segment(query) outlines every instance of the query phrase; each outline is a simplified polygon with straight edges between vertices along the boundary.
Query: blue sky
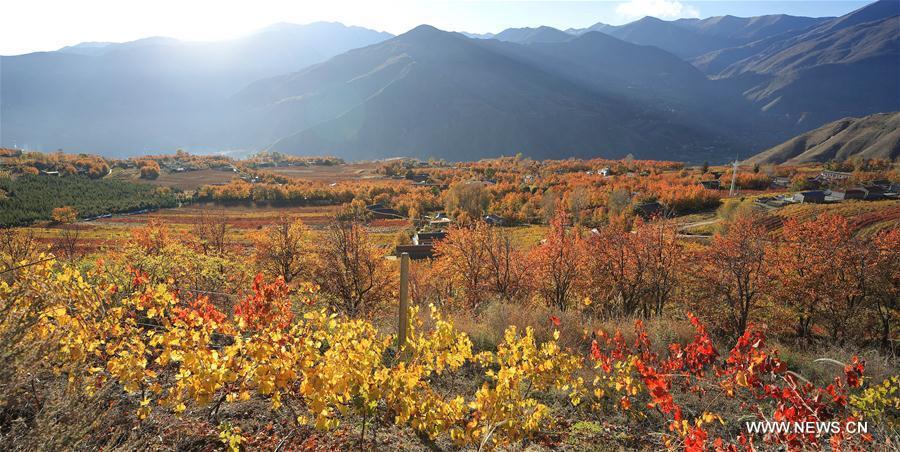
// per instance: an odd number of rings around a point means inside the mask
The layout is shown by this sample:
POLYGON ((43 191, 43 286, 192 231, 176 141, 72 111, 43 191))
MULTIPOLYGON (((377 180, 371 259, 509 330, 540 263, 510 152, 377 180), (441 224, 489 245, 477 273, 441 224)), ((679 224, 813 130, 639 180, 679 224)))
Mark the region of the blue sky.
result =
POLYGON ((621 24, 648 15, 668 19, 724 15, 747 16, 781 13, 808 16, 839 16, 865 5, 869 1, 827 0, 759 0, 751 1, 729 0, 590 0, 586 1, 536 0, 505 1, 501 0, 332 0, 328 1, 288 0, 13 0, 3 2, 0 8, 0 56, 47 50, 54 50, 66 45, 87 41, 107 41, 120 42, 151 36, 166 36, 189 40, 217 40, 237 37, 277 22, 307 23, 324 20, 366 27, 398 34, 424 22, 446 30, 484 33, 501 31, 506 28, 545 25, 561 28, 582 28, 598 22, 621 24))

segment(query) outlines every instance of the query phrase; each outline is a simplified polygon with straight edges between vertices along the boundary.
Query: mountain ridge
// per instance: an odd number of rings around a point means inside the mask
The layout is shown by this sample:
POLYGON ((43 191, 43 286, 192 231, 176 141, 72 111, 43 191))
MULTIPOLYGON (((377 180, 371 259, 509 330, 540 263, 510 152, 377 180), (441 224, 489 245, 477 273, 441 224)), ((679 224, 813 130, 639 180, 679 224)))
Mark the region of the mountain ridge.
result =
POLYGON ((900 112, 874 114, 860 118, 843 118, 793 138, 746 160, 744 164, 758 164, 775 163, 798 164, 816 162, 822 163, 833 160, 841 161, 859 158, 875 158, 896 161, 900 158, 900 112))
MULTIPOLYGON (((272 124, 271 118, 299 115, 283 113, 287 107, 297 111, 324 110, 309 106, 335 96, 324 82, 364 84, 379 78, 381 85, 370 85, 353 99, 337 99, 340 109, 328 104, 335 113, 331 119, 298 124, 296 132, 271 144, 269 149, 294 153, 328 148, 340 155, 348 153, 373 157, 403 153, 421 156, 452 153, 462 159, 478 158, 494 154, 522 152, 537 157, 563 152, 567 155, 588 155, 597 151, 620 156, 640 150, 647 154, 663 151, 675 152, 693 137, 704 136, 705 132, 662 120, 662 112, 647 110, 645 105, 627 102, 613 93, 606 94, 558 76, 535 62, 537 58, 529 46, 492 40, 474 40, 427 26, 421 26, 391 40, 343 55, 290 76, 257 83, 247 91, 281 94, 269 98, 269 112, 283 110, 258 122, 272 124), (592 123, 598 119, 610 125, 601 134, 592 123), (656 124, 659 130, 646 126, 639 132, 641 122, 656 124), (350 65, 355 61, 365 62, 358 66, 350 65)), ((245 91, 238 98, 255 97, 245 91)))

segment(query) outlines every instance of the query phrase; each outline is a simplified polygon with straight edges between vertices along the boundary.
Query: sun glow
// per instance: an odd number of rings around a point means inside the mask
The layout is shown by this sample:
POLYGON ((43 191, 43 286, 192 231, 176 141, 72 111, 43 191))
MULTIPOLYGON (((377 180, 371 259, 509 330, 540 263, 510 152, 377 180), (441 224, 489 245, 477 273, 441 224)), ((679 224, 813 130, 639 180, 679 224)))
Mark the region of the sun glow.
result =
POLYGON ((190 41, 222 40, 240 37, 275 23, 286 22, 302 24, 318 21, 338 21, 349 25, 360 24, 373 24, 368 26, 398 32, 414 26, 412 19, 396 14, 403 8, 397 8, 389 17, 376 11, 382 7, 373 3, 353 0, 329 2, 272 0, 242 1, 194 0, 190 1, 162 0, 151 2, 125 2, 113 0, 87 0, 79 2, 63 2, 48 0, 37 0, 32 2, 15 2, 4 4, 0 16, 0 28, 4 37, 0 42, 0 54, 9 55, 38 50, 53 50, 80 42, 121 42, 155 36, 164 36, 190 41), (385 17, 374 25, 372 17, 385 17))

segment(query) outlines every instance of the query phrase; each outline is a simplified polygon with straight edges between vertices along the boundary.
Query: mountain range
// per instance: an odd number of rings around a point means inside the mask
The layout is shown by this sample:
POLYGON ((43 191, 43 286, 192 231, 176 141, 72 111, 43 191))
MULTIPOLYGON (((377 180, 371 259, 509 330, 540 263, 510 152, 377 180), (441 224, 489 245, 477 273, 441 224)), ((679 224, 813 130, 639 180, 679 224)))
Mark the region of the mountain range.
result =
POLYGON ((834 19, 827 17, 820 18, 800 17, 781 14, 751 17, 719 16, 702 19, 682 19, 667 21, 652 17, 648 17, 620 26, 616 26, 599 23, 585 29, 569 29, 568 33, 577 34, 592 31, 599 31, 632 43, 658 47, 683 58, 692 58, 716 50, 733 47, 792 31, 804 29, 834 19))
POLYGON ((300 72, 254 83, 236 97, 239 111, 254 111, 252 125, 248 130, 261 131, 263 135, 251 136, 248 144, 273 142, 272 149, 290 153, 311 153, 327 150, 343 155, 370 158, 389 155, 441 156, 460 160, 520 152, 544 158, 556 155, 588 156, 603 153, 619 156, 636 152, 655 157, 690 155, 683 151, 711 143, 730 148, 733 144, 725 133, 695 120, 690 113, 699 108, 664 96, 675 91, 672 84, 698 94, 710 82, 689 64, 655 48, 635 46, 595 32, 563 43, 517 44, 493 40, 481 41, 422 25, 405 34, 376 45, 355 50, 300 72), (609 72, 606 65, 593 65, 584 56, 602 57, 616 69, 609 72))
POLYGON ((537 158, 637 155, 646 158, 716 162, 754 153, 838 119, 900 110, 900 13, 897 0, 881 0, 839 18, 811 18, 780 15, 741 18, 730 16, 669 21, 647 18, 617 27, 600 23, 586 29, 522 28, 481 35, 448 32, 424 25, 398 36, 334 23, 277 24, 235 41, 196 43, 154 37, 128 43, 83 43, 54 51, 1 58, 0 145, 102 153, 117 156, 182 148, 193 151, 251 150, 270 149, 299 154, 337 155, 352 160, 402 155, 460 160, 519 152, 537 158))

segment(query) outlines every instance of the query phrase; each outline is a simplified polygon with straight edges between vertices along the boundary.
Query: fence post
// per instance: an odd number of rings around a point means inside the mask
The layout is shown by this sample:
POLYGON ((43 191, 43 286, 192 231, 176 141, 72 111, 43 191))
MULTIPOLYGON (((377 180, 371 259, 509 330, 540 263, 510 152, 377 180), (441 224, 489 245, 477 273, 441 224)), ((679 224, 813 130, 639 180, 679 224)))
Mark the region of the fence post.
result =
POLYGON ((409 254, 405 252, 401 254, 400 271, 400 301, 399 312, 398 335, 398 352, 402 349, 405 344, 407 338, 409 321, 408 317, 409 305, 409 293, 408 289, 409 269, 409 254))

